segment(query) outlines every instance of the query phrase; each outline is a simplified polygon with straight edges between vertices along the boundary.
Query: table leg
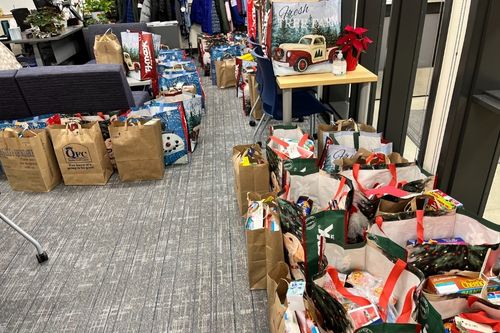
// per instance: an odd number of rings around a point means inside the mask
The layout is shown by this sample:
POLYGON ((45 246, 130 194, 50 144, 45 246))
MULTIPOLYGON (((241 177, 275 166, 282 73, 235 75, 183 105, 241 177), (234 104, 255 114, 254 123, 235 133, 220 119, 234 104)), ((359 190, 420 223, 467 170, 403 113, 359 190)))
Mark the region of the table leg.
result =
POLYGON ((366 124, 367 123, 369 106, 370 92, 371 83, 361 83, 360 86, 359 108, 358 113, 358 122, 366 124))
POLYGON ((34 53, 37 66, 44 66, 44 63, 38 46, 38 42, 37 44, 32 44, 33 46, 34 53))
POLYGON ((322 101, 323 97, 323 86, 317 86, 317 99, 320 101, 322 101))
POLYGON ((290 125, 292 121, 292 89, 284 89, 282 90, 283 106, 283 123, 286 125, 290 125))

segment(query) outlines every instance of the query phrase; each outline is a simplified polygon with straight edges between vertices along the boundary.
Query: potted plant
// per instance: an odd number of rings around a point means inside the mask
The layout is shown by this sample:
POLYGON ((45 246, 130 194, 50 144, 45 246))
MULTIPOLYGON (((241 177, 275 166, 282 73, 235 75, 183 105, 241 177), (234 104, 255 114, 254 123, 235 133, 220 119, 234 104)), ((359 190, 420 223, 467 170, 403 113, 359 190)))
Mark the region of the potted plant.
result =
POLYGON ((54 8, 48 7, 43 7, 43 8, 31 14, 27 17, 25 21, 32 26, 32 31, 36 38, 45 38, 57 35, 61 33, 65 25, 65 21, 63 15, 54 8))
POLYGON ((345 57, 347 64, 347 71, 352 71, 356 69, 359 59, 360 55, 367 50, 369 44, 373 42, 370 38, 364 35, 368 30, 364 28, 360 27, 354 28, 348 24, 339 38, 336 44, 341 48, 342 52, 345 57))
POLYGON ((102 24, 109 23, 108 16, 114 11, 115 7, 115 0, 85 0, 83 9, 85 14, 90 16, 87 21, 87 25, 90 24, 102 24))

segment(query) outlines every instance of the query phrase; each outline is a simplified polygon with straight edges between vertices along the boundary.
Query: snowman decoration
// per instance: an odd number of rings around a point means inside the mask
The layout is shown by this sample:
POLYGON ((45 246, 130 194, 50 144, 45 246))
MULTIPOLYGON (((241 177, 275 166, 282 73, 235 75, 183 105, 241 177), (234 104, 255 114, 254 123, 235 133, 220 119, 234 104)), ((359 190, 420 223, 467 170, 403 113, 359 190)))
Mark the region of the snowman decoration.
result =
POLYGON ((162 133, 162 138, 164 151, 166 155, 170 155, 180 151, 183 151, 185 148, 184 142, 183 142, 182 138, 174 133, 164 133, 163 135, 162 133))

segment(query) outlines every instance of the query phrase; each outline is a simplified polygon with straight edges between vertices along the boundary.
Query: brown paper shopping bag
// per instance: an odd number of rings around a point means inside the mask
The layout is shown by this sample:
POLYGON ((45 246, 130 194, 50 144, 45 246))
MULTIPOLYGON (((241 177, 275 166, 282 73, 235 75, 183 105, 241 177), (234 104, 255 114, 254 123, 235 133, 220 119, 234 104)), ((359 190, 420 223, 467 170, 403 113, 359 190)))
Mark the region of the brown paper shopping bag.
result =
POLYGON ((61 174, 59 170, 50 139, 45 129, 27 130, 24 131, 20 128, 12 129, 8 128, 1 132, 0 145, 0 159, 10 185, 13 190, 39 192, 48 192, 61 182, 61 174), (18 136, 22 131, 22 137, 18 136))
MULTIPOLYGON (((248 229, 248 223, 246 223, 246 239, 248 262, 248 272, 250 289, 266 289, 266 276, 278 263, 284 261, 283 238, 281 230, 270 230, 270 226, 256 229, 248 229)), ((272 192, 261 194, 253 192, 248 193, 248 204, 254 202, 265 210, 249 210, 247 214, 247 221, 260 217, 258 215, 262 214, 266 216, 272 214, 270 210, 273 206, 277 209, 274 218, 279 223, 279 215, 276 204, 272 201, 267 200, 263 202, 260 201, 270 198, 275 199, 277 194, 272 192)))
POLYGON ((102 35, 95 35, 94 51, 95 59, 97 64, 118 64, 123 65, 123 53, 121 44, 116 35, 111 32, 111 29, 109 29, 102 35))
POLYGON ((288 265, 284 262, 278 262, 267 275, 267 284, 268 310, 269 328, 271 333, 285 333, 285 323, 284 316, 287 307, 286 296, 290 279, 290 274, 288 265))
POLYGON ((229 59, 224 59, 219 61, 215 61, 217 88, 225 88, 232 87, 236 86, 236 74, 235 76, 236 61, 234 57, 229 59))
POLYGON ((269 192, 270 185, 269 166, 262 156, 260 146, 254 144, 252 145, 240 145, 233 147, 233 157, 232 155, 233 162, 235 187, 235 191, 241 215, 244 215, 247 211, 247 193, 250 192, 265 193, 269 192), (246 166, 240 165, 242 154, 249 148, 253 148, 255 151, 261 164, 254 164, 246 166))
POLYGON ((115 121, 110 124, 109 130, 120 180, 125 181, 151 180, 162 179, 164 174, 165 165, 163 157, 164 153, 162 141, 161 123, 159 119, 153 119, 149 121, 129 118, 124 122, 115 121))
POLYGON ((65 185, 105 185, 113 172, 113 168, 107 153, 106 149, 99 125, 96 121, 82 125, 78 123, 71 122, 65 125, 50 125, 49 130, 57 160, 64 180, 65 185))
POLYGON ((251 106, 254 107, 255 103, 257 103, 254 110, 253 116, 256 120, 260 120, 262 116, 262 102, 259 100, 258 104, 257 101, 259 95, 258 92, 258 84, 256 80, 256 76, 253 72, 252 74, 248 74, 248 80, 250 95, 251 106))

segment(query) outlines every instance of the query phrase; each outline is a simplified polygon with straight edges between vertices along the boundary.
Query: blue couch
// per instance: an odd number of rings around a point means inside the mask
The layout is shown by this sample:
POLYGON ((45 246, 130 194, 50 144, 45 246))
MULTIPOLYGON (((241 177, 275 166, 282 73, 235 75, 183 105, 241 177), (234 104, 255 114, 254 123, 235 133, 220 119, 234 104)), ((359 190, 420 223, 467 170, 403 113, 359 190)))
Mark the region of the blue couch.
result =
POLYGON ((18 70, 0 71, 0 91, 2 92, 0 100, 0 120, 6 120, 17 119, 47 114, 60 113, 68 114, 106 112, 125 109, 136 106, 140 106, 151 99, 150 93, 143 91, 131 91, 122 66, 118 65, 94 65, 51 66, 47 67, 23 68, 18 70))

